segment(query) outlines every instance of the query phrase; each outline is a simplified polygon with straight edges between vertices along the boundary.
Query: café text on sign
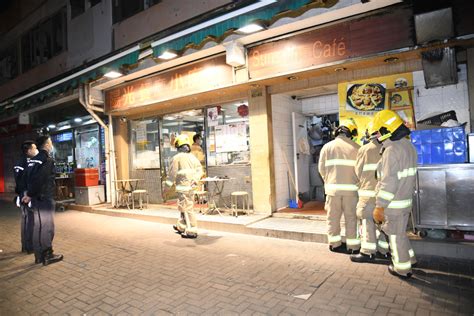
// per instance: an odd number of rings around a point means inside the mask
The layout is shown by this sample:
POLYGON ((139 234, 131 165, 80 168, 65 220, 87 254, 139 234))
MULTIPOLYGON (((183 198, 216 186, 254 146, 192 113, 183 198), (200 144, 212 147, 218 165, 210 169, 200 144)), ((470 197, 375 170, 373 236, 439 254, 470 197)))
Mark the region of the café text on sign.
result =
POLYGON ((409 9, 403 8, 395 11, 337 24, 332 26, 324 27, 275 41, 249 48, 248 53, 249 75, 251 79, 270 77, 280 73, 290 72, 333 62, 372 54, 413 45, 413 30, 410 22, 412 14, 409 9))

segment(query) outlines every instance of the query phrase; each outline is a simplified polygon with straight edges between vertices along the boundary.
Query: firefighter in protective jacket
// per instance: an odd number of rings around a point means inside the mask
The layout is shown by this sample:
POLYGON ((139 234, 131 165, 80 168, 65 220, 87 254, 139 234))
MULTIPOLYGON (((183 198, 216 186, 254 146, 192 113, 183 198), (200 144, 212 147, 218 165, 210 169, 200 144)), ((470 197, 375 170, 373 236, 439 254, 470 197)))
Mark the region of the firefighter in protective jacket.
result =
POLYGON ((377 185, 376 170, 381 157, 382 144, 377 139, 378 132, 373 130, 373 122, 371 121, 367 126, 366 138, 370 141, 359 149, 356 161, 355 171, 359 181, 357 212, 357 218, 362 222, 361 231, 361 249, 359 254, 351 255, 351 261, 356 262, 367 262, 376 263, 376 259, 383 260, 388 260, 389 246, 384 234, 380 233, 377 239, 375 222, 373 220, 373 211, 375 207, 376 185, 377 185))
POLYGON ((417 262, 406 233, 408 219, 410 215, 415 187, 415 180, 417 168, 417 155, 416 150, 408 138, 410 131, 403 123, 403 121, 398 114, 390 110, 382 110, 374 118, 374 129, 380 133, 379 139, 383 144, 383 152, 381 161, 378 166, 377 171, 378 183, 376 189, 376 206, 373 212, 373 217, 376 223, 382 223, 382 230, 389 238, 392 262, 388 269, 391 274, 404 278, 409 278, 412 272, 410 267, 417 262))
POLYGON ((358 150, 360 146, 353 141, 353 138, 357 136, 357 127, 352 120, 341 121, 340 126, 336 129, 335 134, 336 138, 332 141, 323 146, 320 155, 318 169, 324 181, 324 185, 326 196, 325 208, 328 213, 327 217, 329 249, 334 252, 349 253, 357 253, 360 248, 360 241, 357 235, 357 222, 356 213, 358 182, 354 169, 358 150), (346 233, 346 243, 342 243, 340 222, 342 214, 344 213, 346 233))
POLYGON ((176 225, 173 226, 176 231, 180 233, 183 238, 197 238, 197 222, 194 210, 194 189, 197 185, 203 174, 202 166, 198 159, 191 153, 191 145, 187 135, 179 135, 175 141, 175 146, 178 150, 178 154, 173 157, 168 173, 167 179, 165 183, 165 188, 170 188, 176 183, 176 191, 178 195, 178 209, 182 214, 176 225))

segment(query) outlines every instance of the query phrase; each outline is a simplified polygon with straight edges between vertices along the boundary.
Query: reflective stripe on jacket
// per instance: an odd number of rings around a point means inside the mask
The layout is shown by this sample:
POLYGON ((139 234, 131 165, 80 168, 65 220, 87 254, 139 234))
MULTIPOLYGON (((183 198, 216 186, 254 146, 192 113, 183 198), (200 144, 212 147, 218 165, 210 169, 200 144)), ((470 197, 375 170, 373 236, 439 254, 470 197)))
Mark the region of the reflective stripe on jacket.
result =
POLYGON ((408 139, 404 138, 397 141, 386 140, 383 144, 385 149, 378 167, 377 171, 380 177, 377 187, 376 206, 392 209, 410 209, 412 206, 412 200, 415 188, 417 160, 417 155, 416 150, 408 139))
POLYGON ((359 202, 358 207, 365 207, 369 202, 374 204, 376 193, 375 189, 377 184, 376 171, 377 165, 381 158, 380 152, 383 146, 376 140, 373 140, 358 150, 355 169, 355 173, 359 180, 359 189, 358 193, 359 197, 359 202))
POLYGON ((318 169, 325 183, 325 193, 332 196, 339 195, 357 195, 358 186, 357 185, 358 181, 354 169, 356 162, 357 153, 360 146, 348 138, 340 134, 336 139, 324 145, 320 153, 318 169))
POLYGON ((193 154, 189 153, 180 152, 173 157, 167 176, 166 185, 171 186, 175 183, 177 192, 187 192, 193 189, 193 184, 195 184, 201 179, 203 172, 201 164, 197 158, 193 154))

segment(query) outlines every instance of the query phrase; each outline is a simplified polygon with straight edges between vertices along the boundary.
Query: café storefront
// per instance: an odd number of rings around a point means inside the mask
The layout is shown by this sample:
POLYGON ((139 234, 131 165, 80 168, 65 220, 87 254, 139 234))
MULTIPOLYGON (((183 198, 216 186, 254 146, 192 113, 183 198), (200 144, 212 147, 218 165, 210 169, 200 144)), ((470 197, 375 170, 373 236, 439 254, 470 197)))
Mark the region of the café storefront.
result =
MULTIPOLYGON (((416 118, 415 87, 414 73, 423 70, 421 52, 441 47, 417 47, 413 27, 413 14, 409 6, 401 6, 393 10, 386 10, 298 32, 246 46, 247 62, 244 68, 233 68, 225 63, 225 55, 213 57, 127 84, 106 91, 106 108, 116 118, 117 134, 122 135, 116 141, 119 164, 119 174, 147 179, 145 184, 158 203, 162 200, 159 174, 165 177, 167 160, 173 153, 168 139, 179 132, 204 135, 203 149, 206 154, 206 166, 208 175, 239 177, 251 177, 251 184, 245 189, 251 192, 253 207, 257 213, 269 214, 284 206, 296 192, 306 192, 298 186, 310 186, 311 163, 317 163, 317 156, 305 157, 305 146, 300 147, 298 126, 302 126, 303 134, 311 127, 307 116, 299 123, 291 120, 293 113, 305 112, 297 96, 306 95, 315 96, 333 94, 339 97, 332 123, 337 123, 340 116, 356 116, 363 127, 376 110, 392 107, 392 96, 402 90, 410 104, 403 104, 407 123, 414 125, 416 118), (347 92, 353 85, 377 84, 384 88, 384 94, 368 112, 347 105, 347 92), (227 125, 246 123, 246 143, 230 136, 233 144, 243 144, 230 149, 221 150, 227 145, 216 146, 220 141, 218 135, 227 125), (218 112, 218 125, 214 127, 210 125, 209 112, 218 112), (395 84, 399 78, 405 79, 402 86, 395 84), (240 168, 242 173, 230 174, 240 168)), ((441 48, 459 45, 459 41, 446 41, 441 48)))

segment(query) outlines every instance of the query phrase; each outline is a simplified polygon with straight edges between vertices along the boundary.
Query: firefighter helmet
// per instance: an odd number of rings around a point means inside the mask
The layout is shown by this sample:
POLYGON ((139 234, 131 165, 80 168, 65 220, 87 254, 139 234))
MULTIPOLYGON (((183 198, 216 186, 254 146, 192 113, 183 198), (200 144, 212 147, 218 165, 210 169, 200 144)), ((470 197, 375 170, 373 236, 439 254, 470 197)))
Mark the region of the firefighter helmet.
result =
POLYGON ((397 113, 391 110, 382 110, 375 115, 373 122, 373 127, 374 131, 379 131, 382 136, 378 138, 381 141, 390 138, 395 131, 402 125, 403 125, 403 121, 397 113))
POLYGON ((353 119, 351 118, 347 118, 349 119, 344 119, 340 121, 339 127, 336 129, 335 134, 337 136, 341 133, 345 134, 347 137, 352 138, 358 136, 357 126, 353 119))
POLYGON ((182 135, 178 135, 175 140, 175 146, 176 148, 180 148, 181 146, 186 145, 191 146, 191 144, 188 136, 184 134, 180 134, 182 135))

